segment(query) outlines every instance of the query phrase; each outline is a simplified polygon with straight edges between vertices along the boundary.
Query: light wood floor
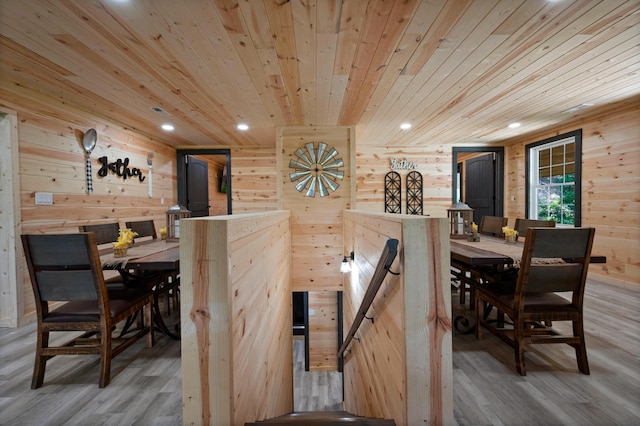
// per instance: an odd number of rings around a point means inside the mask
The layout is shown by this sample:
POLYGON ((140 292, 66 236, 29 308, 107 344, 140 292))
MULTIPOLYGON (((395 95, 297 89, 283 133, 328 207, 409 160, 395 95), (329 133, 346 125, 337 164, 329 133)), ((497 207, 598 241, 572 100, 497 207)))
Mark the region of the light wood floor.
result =
MULTIPOLYGON (((573 349, 565 345, 531 346, 526 355, 527 376, 521 377, 515 372, 512 349, 487 332, 480 342, 471 335, 453 335, 454 413, 457 425, 640 425, 640 293, 606 285, 590 280, 587 287, 585 304, 587 344, 591 375, 585 376, 578 372, 573 349)), ((180 425, 182 420, 180 344, 160 335, 155 347, 148 351, 140 341, 113 361, 111 385, 98 389, 98 362, 96 357, 58 357, 49 361, 44 386, 37 390, 30 390, 35 334, 35 325, 31 324, 15 329, 0 329, 0 425, 180 425)), ((340 409, 340 373, 302 372, 301 340, 294 343, 296 371, 294 385, 296 410, 340 409)), ((455 296, 453 300, 454 314, 463 311, 455 296)))

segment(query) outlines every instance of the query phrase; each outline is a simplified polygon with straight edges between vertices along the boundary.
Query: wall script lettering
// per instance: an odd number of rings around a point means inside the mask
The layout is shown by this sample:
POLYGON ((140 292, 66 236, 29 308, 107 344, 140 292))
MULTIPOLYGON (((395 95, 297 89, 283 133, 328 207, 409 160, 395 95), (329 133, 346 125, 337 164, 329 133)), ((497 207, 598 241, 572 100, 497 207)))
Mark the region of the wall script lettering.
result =
POLYGON ((398 160, 395 158, 391 158, 390 161, 390 165, 391 169, 400 170, 412 170, 417 169, 418 165, 415 162, 409 161, 406 159, 398 160))
POLYGON ((145 178, 142 174, 141 170, 137 168, 128 168, 129 158, 125 158, 124 160, 118 159, 115 162, 109 163, 107 157, 103 156, 98 159, 102 166, 101 167, 97 174, 101 177, 106 177, 109 170, 125 180, 130 177, 134 177, 137 176, 140 182, 144 182, 145 178))

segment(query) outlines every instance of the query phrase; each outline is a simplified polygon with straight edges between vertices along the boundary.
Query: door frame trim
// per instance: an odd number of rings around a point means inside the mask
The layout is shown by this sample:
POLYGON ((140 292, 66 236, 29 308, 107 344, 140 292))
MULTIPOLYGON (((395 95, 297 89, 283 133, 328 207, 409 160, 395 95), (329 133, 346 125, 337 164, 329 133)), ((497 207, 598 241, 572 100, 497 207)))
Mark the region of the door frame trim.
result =
POLYGON ((458 154, 462 153, 477 152, 496 153, 495 170, 496 181, 494 190, 495 194, 494 208, 496 215, 502 217, 504 214, 504 147, 494 147, 481 146, 477 147, 452 147, 452 203, 459 201, 455 199, 458 190, 456 177, 458 161, 458 154))
POLYGON ((186 186, 186 170, 185 166, 186 160, 186 156, 191 155, 226 155, 226 159, 225 163, 227 170, 226 184, 227 188, 227 213, 232 214, 231 159, 231 149, 177 149, 176 152, 177 176, 177 188, 178 202, 186 207, 186 195, 187 191, 186 186))

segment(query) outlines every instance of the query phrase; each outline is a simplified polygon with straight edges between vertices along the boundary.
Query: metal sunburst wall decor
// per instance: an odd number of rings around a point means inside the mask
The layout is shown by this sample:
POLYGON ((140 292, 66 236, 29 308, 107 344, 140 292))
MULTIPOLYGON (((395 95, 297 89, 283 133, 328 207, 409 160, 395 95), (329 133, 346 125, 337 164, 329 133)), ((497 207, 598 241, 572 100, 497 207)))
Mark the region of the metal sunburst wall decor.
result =
POLYGON ((344 179, 344 172, 339 169, 344 166, 343 158, 336 158, 339 154, 337 150, 333 147, 329 148, 327 144, 323 142, 318 142, 317 149, 314 142, 309 142, 295 151, 295 155, 298 159, 290 159, 289 168, 295 170, 289 176, 292 182, 296 182, 295 189, 302 193, 306 189, 305 197, 314 197, 317 191, 322 198, 328 196, 330 191, 335 192, 339 185, 337 181, 344 179))
POLYGON ((385 176, 385 212, 390 213, 401 213, 401 177, 398 172, 393 171, 389 171, 385 176))
POLYGON ((423 215, 423 179, 421 173, 416 171, 413 171, 408 174, 406 184, 406 193, 407 197, 406 204, 406 214, 423 215))

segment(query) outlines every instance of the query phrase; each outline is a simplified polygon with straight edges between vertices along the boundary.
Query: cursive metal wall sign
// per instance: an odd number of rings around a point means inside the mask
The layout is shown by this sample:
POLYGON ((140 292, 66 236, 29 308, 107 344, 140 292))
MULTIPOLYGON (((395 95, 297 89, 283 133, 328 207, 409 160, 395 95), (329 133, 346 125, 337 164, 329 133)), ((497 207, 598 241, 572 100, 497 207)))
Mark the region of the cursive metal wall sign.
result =
POLYGON ((414 162, 412 161, 408 161, 406 158, 401 160, 397 160, 397 159, 392 157, 391 159, 390 157, 390 168, 393 170, 413 170, 417 169, 418 165, 414 162))
POLYGON ((110 163, 109 164, 107 156, 103 156, 97 160, 101 163, 101 167, 97 174, 101 177, 107 177, 109 170, 125 180, 131 177, 138 177, 139 181, 142 182, 146 179, 142 174, 141 170, 137 168, 129 168, 129 158, 125 158, 124 160, 118 159, 114 162, 110 163))

